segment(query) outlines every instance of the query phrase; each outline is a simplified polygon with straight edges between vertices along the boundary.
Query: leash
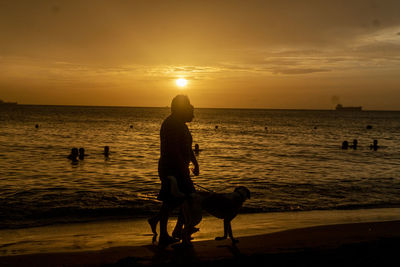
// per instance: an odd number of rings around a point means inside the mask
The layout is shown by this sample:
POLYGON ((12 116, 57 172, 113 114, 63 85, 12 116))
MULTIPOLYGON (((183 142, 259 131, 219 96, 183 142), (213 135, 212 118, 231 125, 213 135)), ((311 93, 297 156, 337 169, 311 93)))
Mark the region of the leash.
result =
POLYGON ((213 193, 217 193, 222 191, 230 187, 231 187, 231 185, 220 188, 217 190, 212 190, 199 185, 200 184, 197 184, 193 182, 194 185, 206 191, 213 193))
POLYGON ((215 191, 208 189, 193 182, 194 185, 208 192, 215 193, 215 191))
MULTIPOLYGON (((223 187, 217 190, 212 190, 202 186, 192 181, 194 185, 208 192, 213 193, 217 193, 222 191, 230 187, 231 187, 231 185, 223 187)), ((194 173, 193 168, 191 168, 192 173, 194 173)), ((193 177, 191 174, 191 178, 193 177)))

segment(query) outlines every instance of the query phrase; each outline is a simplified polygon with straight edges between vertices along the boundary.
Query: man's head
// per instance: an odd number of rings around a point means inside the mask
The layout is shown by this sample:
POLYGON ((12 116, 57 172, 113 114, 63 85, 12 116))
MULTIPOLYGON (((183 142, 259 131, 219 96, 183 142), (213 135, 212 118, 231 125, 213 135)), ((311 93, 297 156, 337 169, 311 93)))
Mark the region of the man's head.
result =
POLYGON ((190 101, 188 97, 184 95, 178 95, 173 98, 173 99, 171 103, 171 113, 181 119, 185 122, 191 122, 194 116, 193 111, 194 111, 194 107, 190 104, 190 101))

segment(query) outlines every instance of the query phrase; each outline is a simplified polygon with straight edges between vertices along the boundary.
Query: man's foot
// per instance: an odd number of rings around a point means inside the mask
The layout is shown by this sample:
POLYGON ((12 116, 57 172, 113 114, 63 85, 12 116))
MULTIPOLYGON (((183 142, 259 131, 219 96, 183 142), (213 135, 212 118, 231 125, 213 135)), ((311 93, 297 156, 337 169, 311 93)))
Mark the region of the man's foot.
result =
POLYGON ((168 246, 169 245, 179 242, 181 240, 171 237, 172 236, 168 236, 164 237, 160 237, 159 240, 158 245, 160 248, 164 248, 168 246))
POLYGON ((158 221, 155 217, 151 217, 153 218, 149 218, 148 221, 149 224, 151 228, 153 234, 156 235, 157 235, 157 229, 156 229, 158 221))

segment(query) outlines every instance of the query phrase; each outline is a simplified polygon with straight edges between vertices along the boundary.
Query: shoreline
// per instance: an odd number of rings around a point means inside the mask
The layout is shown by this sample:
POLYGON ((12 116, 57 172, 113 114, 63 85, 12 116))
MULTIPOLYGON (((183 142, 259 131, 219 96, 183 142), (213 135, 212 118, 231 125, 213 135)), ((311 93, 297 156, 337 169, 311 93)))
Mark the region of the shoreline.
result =
POLYGON ((99 266, 103 265, 114 266, 148 266, 186 264, 208 265, 235 264, 246 264, 253 265, 263 263, 273 266, 278 265, 336 266, 373 265, 385 266, 397 259, 398 245, 400 238, 400 220, 395 221, 352 223, 317 226, 287 230, 273 233, 239 237, 240 242, 234 247, 230 240, 218 241, 211 240, 205 241, 194 241, 192 249, 170 246, 163 250, 151 245, 114 247, 92 251, 65 252, 53 253, 40 253, 0 257, 0 266, 99 266))

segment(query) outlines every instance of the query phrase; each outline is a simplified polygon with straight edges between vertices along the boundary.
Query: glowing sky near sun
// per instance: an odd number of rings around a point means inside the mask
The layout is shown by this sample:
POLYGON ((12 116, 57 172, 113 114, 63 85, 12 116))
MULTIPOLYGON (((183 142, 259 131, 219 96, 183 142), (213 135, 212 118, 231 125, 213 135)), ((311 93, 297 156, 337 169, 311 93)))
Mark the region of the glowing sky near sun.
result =
POLYGON ((180 78, 176 80, 176 85, 179 87, 183 88, 187 85, 188 81, 184 78, 180 78))
POLYGON ((144 1, 65 1, 16 1, 6 0, 0 2, 0 99, 36 104, 168 106, 171 98, 183 89, 197 107, 295 108, 332 109, 338 101, 346 105, 359 105, 367 109, 400 109, 400 15, 400 1, 349 0, 327 1, 308 0, 298 1, 238 1, 234 0, 204 1, 168 1, 164 0, 144 1), (184 87, 178 87, 175 81, 183 76, 189 83, 184 87))

